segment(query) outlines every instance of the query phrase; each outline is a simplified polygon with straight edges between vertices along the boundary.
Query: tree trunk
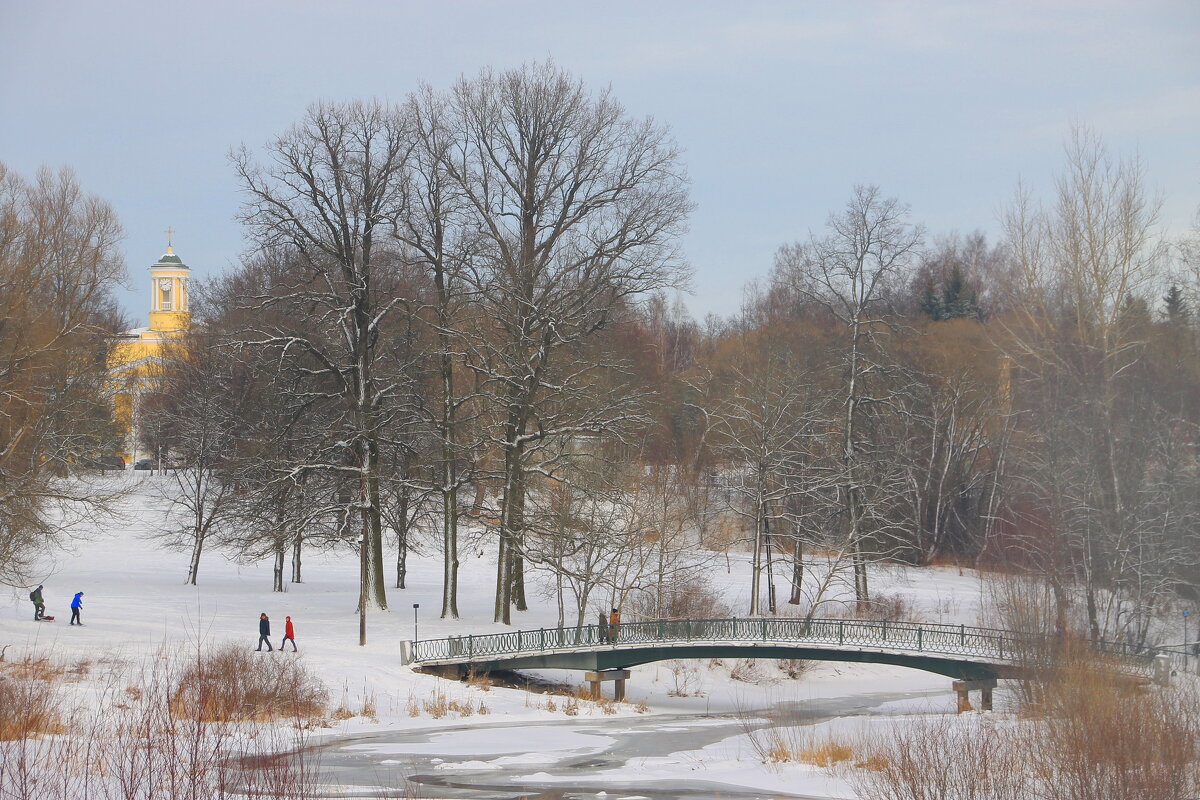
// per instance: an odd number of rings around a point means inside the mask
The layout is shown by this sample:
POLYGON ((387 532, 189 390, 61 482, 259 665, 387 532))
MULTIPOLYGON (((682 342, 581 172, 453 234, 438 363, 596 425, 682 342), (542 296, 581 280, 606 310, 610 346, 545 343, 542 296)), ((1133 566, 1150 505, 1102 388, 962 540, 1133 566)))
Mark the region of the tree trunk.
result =
POLYGON ((273 575, 273 592, 284 592, 284 577, 286 546, 282 543, 276 548, 273 575))
POLYGON ((369 486, 371 496, 371 512, 369 516, 370 528, 370 571, 372 579, 372 596, 377 607, 381 610, 387 610, 386 585, 383 550, 383 533, 378 474, 372 476, 369 486))
POLYGON ((512 572, 512 579, 513 583, 512 592, 513 604, 517 611, 528 611, 526 599, 524 576, 524 559, 519 549, 515 548, 510 552, 513 559, 512 572))
POLYGON ((302 573, 301 569, 302 565, 302 544, 303 538, 298 531, 294 537, 294 541, 292 549, 291 568, 291 583, 302 583, 302 573))
POLYGON ((508 443, 505 455, 505 484, 501 508, 494 621, 511 625, 511 608, 514 601, 516 540, 523 526, 523 474, 522 453, 523 445, 518 439, 518 435, 524 428, 523 422, 517 417, 512 419, 507 427, 508 443))
POLYGON ((454 380, 449 338, 447 331, 451 322, 448 316, 448 289, 444 272, 439 263, 435 275, 439 297, 439 327, 440 369, 442 385, 442 417, 441 421, 442 453, 443 547, 443 584, 441 618, 458 619, 457 596, 459 561, 457 551, 457 501, 458 483, 454 380))
POLYGON ((769 508, 764 504, 764 512, 763 516, 765 561, 767 580, 768 610, 771 615, 777 614, 775 589, 773 578, 773 565, 771 539, 769 523, 769 508))
POLYGON ((367 631, 366 618, 370 585, 369 581, 370 539, 369 525, 364 518, 362 533, 360 541, 360 591, 358 604, 359 624, 359 646, 365 646, 367 642, 367 631))
POLYGON ((186 583, 189 585, 197 585, 197 575, 205 537, 203 533, 196 533, 194 539, 190 561, 188 575, 186 583))
POLYGON ((760 612, 760 587, 762 539, 762 521, 763 505, 760 497, 756 499, 754 523, 754 535, 751 566, 751 595, 749 611, 749 616, 757 616, 760 612))
POLYGON ((408 507, 409 503, 408 490, 403 490, 398 514, 399 528, 397 535, 396 589, 406 589, 407 557, 408 548, 407 543, 409 528, 408 507))
POLYGON ((789 599, 789 604, 798 605, 802 602, 803 582, 804 572, 802 543, 798 536, 795 536, 793 540, 792 580, 791 581, 792 587, 789 599))

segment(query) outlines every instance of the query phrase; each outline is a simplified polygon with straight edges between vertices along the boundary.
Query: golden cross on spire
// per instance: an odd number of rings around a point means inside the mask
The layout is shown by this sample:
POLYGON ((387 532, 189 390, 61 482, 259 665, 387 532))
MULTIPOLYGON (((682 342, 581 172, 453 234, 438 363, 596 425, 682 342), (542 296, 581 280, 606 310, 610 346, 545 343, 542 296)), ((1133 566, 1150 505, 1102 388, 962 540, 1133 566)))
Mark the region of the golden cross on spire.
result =
POLYGON ((173 235, 176 231, 170 225, 164 232, 168 237, 168 248, 172 247, 173 241, 173 235))

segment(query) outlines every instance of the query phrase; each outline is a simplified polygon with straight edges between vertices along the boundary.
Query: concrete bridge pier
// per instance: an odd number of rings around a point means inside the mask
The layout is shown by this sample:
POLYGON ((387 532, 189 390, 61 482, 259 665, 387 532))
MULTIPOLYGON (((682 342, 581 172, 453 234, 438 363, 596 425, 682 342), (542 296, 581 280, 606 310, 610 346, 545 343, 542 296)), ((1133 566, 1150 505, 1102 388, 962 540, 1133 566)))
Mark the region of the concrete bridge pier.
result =
POLYGON ((610 670, 590 671, 585 672, 585 679, 590 685, 591 699, 598 700, 602 697, 601 684, 605 681, 615 681, 614 690, 614 699, 619 702, 625 700, 625 682, 630 676, 630 671, 626 669, 608 669, 610 670))
POLYGON ((993 707, 993 692, 998 682, 994 679, 983 679, 981 680, 955 680, 952 685, 957 695, 957 713, 963 713, 972 710, 969 695, 969 691, 980 690, 980 709, 984 711, 991 711, 993 707))

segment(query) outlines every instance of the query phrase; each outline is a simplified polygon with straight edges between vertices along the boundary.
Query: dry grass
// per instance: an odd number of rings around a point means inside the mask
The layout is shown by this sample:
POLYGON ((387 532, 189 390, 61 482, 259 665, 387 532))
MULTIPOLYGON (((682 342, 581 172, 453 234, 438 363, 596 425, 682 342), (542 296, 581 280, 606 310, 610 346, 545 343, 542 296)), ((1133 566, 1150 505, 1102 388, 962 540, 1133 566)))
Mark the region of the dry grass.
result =
POLYGON ((61 733, 64 729, 58 710, 59 699, 57 682, 49 680, 35 680, 7 677, 0 677, 0 741, 9 741, 28 738, 36 735, 61 733))
POLYGON ((854 758, 854 751, 850 746, 838 741, 828 740, 811 747, 803 749, 795 760, 804 763, 825 767, 838 763, 850 761, 854 758))
POLYGON ((22 677, 0 676, 0 725, 10 736, 0 749, 0 798, 50 800, 148 800, 260 798, 303 800, 315 797, 317 773, 306 748, 302 730, 204 719, 199 705, 184 708, 193 714, 180 718, 175 700, 185 668, 168 655, 135 666, 107 665, 95 679, 99 700, 91 693, 58 694, 58 688, 71 677, 69 669, 31 658, 17 663, 22 677), (37 733, 60 733, 69 735, 41 737, 37 733), (67 674, 61 681, 47 676, 67 674))
POLYGON ((67 667, 53 662, 45 656, 34 656, 26 654, 21 660, 4 662, 4 674, 18 680, 34 680, 50 682, 57 682, 67 674, 67 667))
POLYGON ((299 660, 262 658, 236 645, 226 645, 200 654, 181 671, 171 704, 172 711, 177 717, 198 718, 208 722, 267 721, 279 719, 311 719, 323 716, 328 702, 328 690, 299 660))
POLYGON ((494 684, 494 680, 488 672, 478 673, 473 668, 467 672, 466 683, 470 686, 484 692, 489 692, 494 684))

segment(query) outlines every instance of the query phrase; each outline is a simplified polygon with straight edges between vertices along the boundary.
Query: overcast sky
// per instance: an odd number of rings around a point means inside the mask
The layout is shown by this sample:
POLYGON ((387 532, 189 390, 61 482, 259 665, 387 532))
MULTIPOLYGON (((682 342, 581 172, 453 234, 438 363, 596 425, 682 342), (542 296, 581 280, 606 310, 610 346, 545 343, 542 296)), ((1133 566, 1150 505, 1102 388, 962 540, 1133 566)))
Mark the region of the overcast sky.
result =
POLYGON ((229 267, 247 247, 233 218, 240 199, 226 153, 236 143, 257 147, 296 120, 313 99, 400 98, 423 81, 444 88, 460 75, 551 57, 595 87, 609 85, 634 116, 651 115, 670 126, 684 149, 697 207, 683 248, 695 270, 695 293, 686 300, 697 316, 736 311, 746 279, 768 273, 776 247, 822 225, 829 211, 844 204, 854 183, 875 183, 912 206, 913 217, 935 233, 981 229, 995 236, 997 213, 1020 181, 1043 193, 1062 160, 1062 140, 1074 121, 1094 126, 1118 155, 1140 154, 1164 203, 1164 224, 1176 234, 1190 226, 1200 200, 1200 2, 842 2, 521 2, 263 0, 160 2, 0 0, 0 160, 26 175, 42 164, 75 167, 85 187, 109 200, 122 218, 132 291, 123 298, 136 321, 145 316, 145 268, 163 252, 165 227, 174 226, 177 251, 200 277, 229 267))

